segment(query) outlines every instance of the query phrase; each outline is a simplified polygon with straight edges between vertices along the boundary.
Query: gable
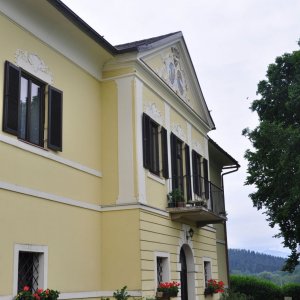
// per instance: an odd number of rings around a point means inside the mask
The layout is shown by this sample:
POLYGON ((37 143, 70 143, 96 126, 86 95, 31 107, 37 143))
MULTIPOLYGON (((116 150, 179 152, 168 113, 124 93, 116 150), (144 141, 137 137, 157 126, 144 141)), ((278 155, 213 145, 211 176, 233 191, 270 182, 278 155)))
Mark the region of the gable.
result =
POLYGON ((155 50, 151 50, 146 53, 144 52, 140 58, 145 64, 167 84, 169 88, 187 104, 192 110, 196 112, 199 116, 210 128, 214 128, 214 124, 211 117, 206 104, 195 72, 189 55, 182 37, 179 41, 168 45, 155 50))

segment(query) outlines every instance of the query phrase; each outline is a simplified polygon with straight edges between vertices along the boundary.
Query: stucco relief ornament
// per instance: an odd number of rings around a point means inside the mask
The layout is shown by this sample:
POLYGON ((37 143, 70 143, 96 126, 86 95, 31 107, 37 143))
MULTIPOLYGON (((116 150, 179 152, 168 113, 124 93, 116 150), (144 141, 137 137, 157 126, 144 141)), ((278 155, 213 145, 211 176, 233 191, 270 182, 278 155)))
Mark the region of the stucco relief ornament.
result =
POLYGON ((192 144, 193 149, 197 152, 202 155, 204 154, 204 149, 203 145, 199 142, 198 141, 194 141, 192 144))
POLYGON ((181 125, 177 124, 173 124, 172 128, 172 132, 183 141, 185 142, 186 140, 186 136, 183 129, 182 129, 181 125))
POLYGON ((186 79, 185 72, 183 68, 183 63, 181 58, 179 49, 176 46, 171 47, 169 52, 163 59, 163 67, 158 72, 158 74, 161 74, 161 78, 168 83, 168 84, 185 102, 190 103, 190 99, 187 97, 188 85, 186 79))
POLYGON ((158 110, 155 103, 150 103, 145 105, 145 112, 154 120, 161 125, 162 125, 162 121, 163 121, 161 112, 158 110))
POLYGON ((52 74, 49 69, 49 68, 44 62, 38 55, 24 50, 18 49, 15 54, 16 64, 20 67, 34 75, 44 81, 50 84, 52 84, 53 80, 53 78, 52 74))

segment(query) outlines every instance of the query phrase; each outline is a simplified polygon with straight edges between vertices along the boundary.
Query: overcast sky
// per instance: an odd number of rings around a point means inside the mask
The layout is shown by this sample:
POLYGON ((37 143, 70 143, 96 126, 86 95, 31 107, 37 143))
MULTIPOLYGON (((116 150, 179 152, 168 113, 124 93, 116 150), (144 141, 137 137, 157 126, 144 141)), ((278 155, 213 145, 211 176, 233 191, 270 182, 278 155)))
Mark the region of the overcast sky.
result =
POLYGON ((275 60, 276 56, 298 49, 297 41, 300 37, 300 0, 294 0, 158 0, 112 0, 108 1, 94 0, 62 0, 66 4, 109 42, 114 45, 120 44, 161 35, 177 31, 182 31, 194 65, 202 90, 216 126, 216 130, 209 134, 220 146, 238 160, 241 166, 238 172, 225 176, 226 206, 228 214, 228 240, 230 248, 242 248, 271 253, 276 251, 289 252, 281 246, 280 240, 271 237, 278 231, 269 228, 264 215, 253 207, 248 194, 255 189, 244 186, 246 175, 247 163, 243 157, 245 150, 251 146, 246 138, 241 135, 242 130, 246 127, 254 128, 257 123, 256 115, 249 110, 250 103, 256 98, 257 83, 265 77, 267 66, 275 60))

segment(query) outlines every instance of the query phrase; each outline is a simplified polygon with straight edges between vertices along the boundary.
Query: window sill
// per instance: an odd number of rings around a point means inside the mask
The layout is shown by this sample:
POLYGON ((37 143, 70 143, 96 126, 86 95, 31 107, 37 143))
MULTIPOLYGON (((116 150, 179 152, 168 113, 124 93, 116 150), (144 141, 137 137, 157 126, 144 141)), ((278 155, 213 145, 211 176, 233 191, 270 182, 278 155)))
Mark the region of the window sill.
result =
POLYGON ((154 174, 149 171, 148 172, 147 176, 155 181, 156 181, 161 184, 164 185, 165 185, 166 180, 164 178, 160 178, 160 177, 154 174))

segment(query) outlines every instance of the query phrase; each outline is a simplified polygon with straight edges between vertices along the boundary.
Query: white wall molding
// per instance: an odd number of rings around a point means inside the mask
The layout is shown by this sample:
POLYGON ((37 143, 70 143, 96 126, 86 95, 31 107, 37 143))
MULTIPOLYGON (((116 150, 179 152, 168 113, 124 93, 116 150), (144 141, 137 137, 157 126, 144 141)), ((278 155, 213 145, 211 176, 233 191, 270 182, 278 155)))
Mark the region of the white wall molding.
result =
POLYGON ((150 206, 144 203, 125 203, 113 205, 103 206, 98 205, 72 199, 57 195, 56 195, 41 191, 14 184, 0 181, 0 189, 6 190, 8 191, 22 194, 38 198, 42 200, 48 200, 77 207, 94 211, 102 212, 115 211, 125 210, 140 209, 163 216, 164 217, 169 217, 169 213, 161 209, 150 206))
POLYGON ((143 151, 142 128, 142 124, 143 102, 143 84, 140 79, 134 77, 135 89, 135 132, 136 148, 137 182, 138 189, 137 193, 138 193, 137 197, 139 202, 143 203, 147 203, 146 193, 145 170, 143 164, 143 151))
POLYGON ((0 135, 0 142, 7 144, 26 151, 43 157, 51 160, 56 162, 78 170, 89 174, 98 177, 102 177, 102 173, 100 171, 90 168, 79 163, 62 157, 55 154, 45 149, 41 149, 35 146, 28 144, 17 139, 16 138, 3 135, 0 135))
POLYGON ((134 151, 133 146, 134 142, 133 135, 133 93, 132 91, 133 77, 129 77, 116 80, 118 92, 118 163, 119 189, 119 193, 117 201, 118 204, 136 202, 134 195, 134 162, 133 155, 134 151))
POLYGON ((1 189, 22 194, 39 198, 56 202, 70 205, 82 208, 98 211, 100 211, 100 205, 91 204, 86 202, 76 200, 61 196, 56 195, 41 191, 10 183, 5 183, 7 182, 0 181, 0 189, 1 189))
POLYGON ((148 170, 147 176, 153 180, 163 185, 165 185, 166 181, 166 179, 162 178, 161 178, 158 176, 154 174, 149 171, 148 170))

